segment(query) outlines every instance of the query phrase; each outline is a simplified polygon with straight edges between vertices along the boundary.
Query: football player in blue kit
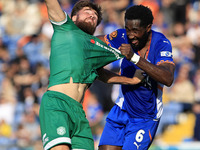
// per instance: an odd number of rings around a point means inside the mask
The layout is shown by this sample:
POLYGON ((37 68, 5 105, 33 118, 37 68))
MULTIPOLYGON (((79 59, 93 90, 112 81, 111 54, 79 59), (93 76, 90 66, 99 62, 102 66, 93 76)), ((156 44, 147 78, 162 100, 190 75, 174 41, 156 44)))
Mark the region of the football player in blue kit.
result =
POLYGON ((115 105, 108 114, 103 132, 99 144, 99 150, 147 150, 150 146, 155 136, 159 121, 163 111, 162 94, 164 85, 171 86, 173 82, 175 66, 172 56, 172 47, 170 41, 161 33, 152 30, 153 16, 151 10, 147 7, 140 5, 134 5, 126 10, 125 17, 125 29, 119 29, 107 35, 98 37, 111 46, 119 49, 126 58, 123 58, 121 65, 121 75, 129 77, 133 77, 136 69, 140 69, 144 71, 146 76, 143 82, 136 85, 121 85, 119 95, 115 105))

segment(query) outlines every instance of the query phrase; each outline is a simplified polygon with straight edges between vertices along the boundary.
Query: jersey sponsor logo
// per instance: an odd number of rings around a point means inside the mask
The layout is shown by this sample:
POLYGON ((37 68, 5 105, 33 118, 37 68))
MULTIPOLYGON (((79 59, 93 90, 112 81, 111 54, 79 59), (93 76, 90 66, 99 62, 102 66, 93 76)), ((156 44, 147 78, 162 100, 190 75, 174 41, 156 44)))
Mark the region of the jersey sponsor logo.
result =
POLYGON ((117 49, 112 47, 107 47, 96 41, 96 43, 95 44, 100 47, 105 49, 113 53, 117 59, 120 59, 121 58, 118 53, 119 53, 121 52, 117 49))
POLYGON ((57 128, 57 134, 59 135, 63 135, 67 132, 66 131, 65 127, 61 126, 57 128))
POLYGON ((118 34, 118 32, 117 31, 113 31, 109 36, 110 40, 113 40, 113 38, 116 38, 118 34))
POLYGON ((172 55, 172 53, 168 51, 162 51, 161 54, 161 56, 167 57, 171 57, 172 55))

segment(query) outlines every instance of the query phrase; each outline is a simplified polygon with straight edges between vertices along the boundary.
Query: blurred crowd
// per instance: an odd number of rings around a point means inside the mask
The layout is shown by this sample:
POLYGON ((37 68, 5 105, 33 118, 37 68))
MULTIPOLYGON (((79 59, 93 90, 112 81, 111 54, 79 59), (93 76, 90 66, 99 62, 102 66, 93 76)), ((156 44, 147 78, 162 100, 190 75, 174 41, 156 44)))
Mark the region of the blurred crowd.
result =
MULTIPOLYGON (((42 148, 38 115, 41 98, 43 94, 47 89, 48 84, 49 70, 48 60, 50 52, 50 41, 53 33, 53 29, 49 21, 44 0, 0 0, 0 150, 41 150, 42 148)), ((168 88, 164 88, 164 95, 163 99, 164 105, 164 111, 154 144, 167 142, 172 145, 174 141, 178 142, 191 141, 200 141, 200 0, 92 0, 102 6, 103 12, 103 20, 96 30, 95 35, 101 35, 110 33, 116 29, 124 27, 124 12, 130 5, 141 4, 151 7, 154 17, 153 29, 164 33, 171 42, 173 49, 173 57, 176 65, 175 80, 172 86, 168 88), (179 126, 179 130, 181 125, 183 126, 181 134, 175 133, 180 135, 179 140, 173 139, 173 141, 168 140, 167 135, 174 136, 170 132, 175 126, 179 126)), ((86 92, 83 107, 86 112, 86 115, 90 123, 94 137, 96 146, 97 146, 105 121, 105 117, 113 105, 115 100, 118 95, 119 85, 112 85, 103 83, 97 80, 86 92)), ((63 10, 70 14, 74 4, 78 0, 59 0, 63 10)), ((120 60, 106 66, 107 70, 108 69, 118 73, 120 60)))

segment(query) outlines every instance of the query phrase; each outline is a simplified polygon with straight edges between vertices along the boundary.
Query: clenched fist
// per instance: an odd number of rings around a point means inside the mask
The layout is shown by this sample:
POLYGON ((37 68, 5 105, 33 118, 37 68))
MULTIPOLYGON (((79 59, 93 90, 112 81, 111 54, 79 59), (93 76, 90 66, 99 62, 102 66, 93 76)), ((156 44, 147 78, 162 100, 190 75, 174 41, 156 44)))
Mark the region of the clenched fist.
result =
POLYGON ((132 49, 130 44, 121 44, 120 48, 119 46, 119 50, 120 50, 122 55, 123 55, 128 59, 126 60, 130 60, 132 57, 134 53, 132 49))

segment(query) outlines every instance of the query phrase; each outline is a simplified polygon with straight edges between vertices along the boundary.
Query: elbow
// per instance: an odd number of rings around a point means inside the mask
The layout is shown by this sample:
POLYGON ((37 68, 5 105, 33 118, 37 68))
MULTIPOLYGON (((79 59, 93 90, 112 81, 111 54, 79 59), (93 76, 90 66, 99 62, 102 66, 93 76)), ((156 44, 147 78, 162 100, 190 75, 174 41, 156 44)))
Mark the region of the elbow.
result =
POLYGON ((170 82, 165 84, 168 88, 169 87, 171 86, 173 82, 170 82))
POLYGON ((171 78, 167 78, 167 82, 166 80, 165 84, 168 88, 169 87, 173 84, 174 78, 172 76, 171 78))

